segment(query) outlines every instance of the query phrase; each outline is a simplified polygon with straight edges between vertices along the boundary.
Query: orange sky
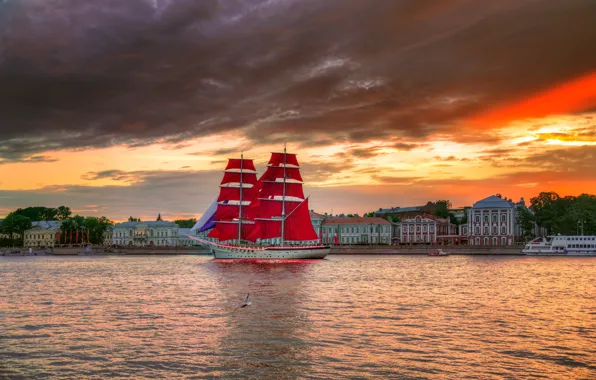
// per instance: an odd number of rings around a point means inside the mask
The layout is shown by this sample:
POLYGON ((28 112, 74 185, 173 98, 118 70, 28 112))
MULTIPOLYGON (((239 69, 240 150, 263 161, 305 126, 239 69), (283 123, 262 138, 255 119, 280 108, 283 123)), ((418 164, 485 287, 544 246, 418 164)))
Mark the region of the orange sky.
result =
POLYGON ((447 198, 456 206, 466 206, 495 193, 528 200, 543 190, 565 194, 596 193, 596 56, 594 52, 596 2, 576 0, 501 1, 451 0, 424 2, 413 0, 378 2, 372 7, 359 0, 333 0, 294 3, 258 0, 209 6, 211 2, 177 0, 158 3, 145 2, 0 2, 0 39, 7 48, 0 65, 0 218, 18 207, 66 205, 84 215, 104 215, 119 221, 129 216, 198 217, 216 196, 225 160, 244 151, 261 173, 271 151, 280 151, 286 141, 290 151, 298 153, 312 208, 321 212, 362 213, 384 207, 418 205, 447 198))

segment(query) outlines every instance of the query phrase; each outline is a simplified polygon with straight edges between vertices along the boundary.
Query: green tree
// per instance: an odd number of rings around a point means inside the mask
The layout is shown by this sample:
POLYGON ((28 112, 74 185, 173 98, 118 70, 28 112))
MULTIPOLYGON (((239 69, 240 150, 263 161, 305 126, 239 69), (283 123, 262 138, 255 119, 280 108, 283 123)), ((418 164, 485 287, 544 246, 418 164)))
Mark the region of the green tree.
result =
POLYGON ((72 214, 70 208, 65 206, 59 206, 56 210, 56 215, 55 217, 59 220, 65 220, 69 218, 70 218, 71 214, 72 214))
POLYGON ((16 212, 12 212, 4 219, 0 225, 0 229, 1 229, 3 233, 9 235, 12 241, 19 240, 21 244, 24 237, 24 232, 32 228, 32 223, 31 219, 25 216, 17 214, 16 212), (15 235, 20 237, 17 239, 15 239, 15 235))
POLYGON ((435 212, 435 216, 437 216, 441 218, 448 218, 449 216, 449 209, 452 205, 450 201, 448 200, 438 200, 436 203, 435 212))
POLYGON ((375 216, 375 212, 373 211, 373 212, 366 213, 365 212, 364 217, 373 217, 375 216))
POLYGON ((86 231, 89 235, 89 241, 93 244, 98 245, 103 244, 105 235, 109 228, 115 224, 110 220, 104 216, 99 218, 95 217, 89 217, 85 218, 84 222, 84 226, 86 229, 86 231))
POLYGON ((568 233, 573 234, 582 234, 582 230, 585 235, 596 235, 596 196, 588 194, 582 194, 576 198, 572 205, 568 208, 564 217, 565 223, 567 221, 568 233))
POLYGON ((174 223, 175 223, 181 228, 191 228, 195 225, 197 220, 194 218, 190 218, 192 219, 179 220, 175 220, 174 223))
POLYGON ((536 221, 539 226, 546 228, 549 234, 553 233, 553 228, 557 223, 558 219, 561 215, 558 214, 557 206, 556 204, 561 197, 555 192, 542 192, 536 197, 530 199, 531 206, 534 211, 536 217, 536 221))
POLYGON ((394 223, 399 223, 401 221, 399 216, 395 215, 389 215, 387 218, 388 221, 394 223))
POLYGON ((20 215, 28 218, 32 221, 54 220, 56 213, 56 209, 39 206, 34 207, 20 208, 13 212, 17 215, 20 215))
POLYGON ((516 217, 518 225, 521 227, 523 237, 532 237, 534 234, 534 224, 536 219, 534 215, 525 207, 519 204, 516 209, 516 217))

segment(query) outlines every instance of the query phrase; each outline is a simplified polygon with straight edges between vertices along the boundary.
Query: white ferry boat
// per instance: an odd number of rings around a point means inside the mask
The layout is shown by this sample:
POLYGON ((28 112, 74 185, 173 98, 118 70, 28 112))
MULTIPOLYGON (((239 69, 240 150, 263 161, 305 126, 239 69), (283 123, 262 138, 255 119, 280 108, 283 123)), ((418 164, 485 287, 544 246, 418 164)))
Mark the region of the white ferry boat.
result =
POLYGON ((521 252, 526 255, 571 256, 596 256, 596 236, 571 236, 557 235, 555 236, 543 237, 535 239, 526 244, 524 248, 521 252))

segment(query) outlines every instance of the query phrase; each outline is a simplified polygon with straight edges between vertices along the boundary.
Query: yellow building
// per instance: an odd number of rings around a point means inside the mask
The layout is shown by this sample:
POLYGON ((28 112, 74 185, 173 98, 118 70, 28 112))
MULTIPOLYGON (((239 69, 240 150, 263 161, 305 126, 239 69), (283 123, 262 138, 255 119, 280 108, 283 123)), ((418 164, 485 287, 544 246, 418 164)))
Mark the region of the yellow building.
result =
POLYGON ((32 228, 24 232, 24 241, 23 243, 24 247, 53 247, 56 242, 56 237, 61 225, 61 221, 43 221, 39 222, 32 222, 32 228))

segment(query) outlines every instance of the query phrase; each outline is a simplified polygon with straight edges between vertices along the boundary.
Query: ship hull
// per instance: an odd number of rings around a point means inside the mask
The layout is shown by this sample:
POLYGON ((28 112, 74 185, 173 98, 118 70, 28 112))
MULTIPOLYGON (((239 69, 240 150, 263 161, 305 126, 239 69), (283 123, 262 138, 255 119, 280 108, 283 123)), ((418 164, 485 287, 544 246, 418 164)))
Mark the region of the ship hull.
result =
POLYGON ((570 257, 592 257, 596 256, 596 251, 571 252, 566 252, 568 253, 563 252, 549 251, 543 250, 545 251, 529 250, 523 250, 520 252, 528 256, 547 256, 570 257))
POLYGON ((262 249, 247 249, 240 247, 212 247, 215 259, 273 259, 277 260, 318 259, 323 259, 330 253, 330 247, 324 246, 319 247, 274 247, 262 249))

